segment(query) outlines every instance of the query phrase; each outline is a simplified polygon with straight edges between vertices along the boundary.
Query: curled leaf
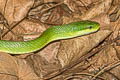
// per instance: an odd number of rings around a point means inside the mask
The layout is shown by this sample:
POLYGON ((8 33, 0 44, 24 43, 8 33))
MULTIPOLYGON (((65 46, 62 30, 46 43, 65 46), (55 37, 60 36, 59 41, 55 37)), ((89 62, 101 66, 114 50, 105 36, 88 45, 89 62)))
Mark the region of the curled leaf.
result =
POLYGON ((67 40, 63 40, 60 47, 59 52, 57 56, 59 60, 60 61, 62 66, 67 66, 73 63, 73 62, 77 62, 75 61, 79 60, 80 57, 86 54, 92 49, 96 46, 108 36, 111 32, 112 31, 106 30, 102 30, 104 31, 100 31, 94 34, 89 35, 81 37, 80 37, 73 39, 67 40))

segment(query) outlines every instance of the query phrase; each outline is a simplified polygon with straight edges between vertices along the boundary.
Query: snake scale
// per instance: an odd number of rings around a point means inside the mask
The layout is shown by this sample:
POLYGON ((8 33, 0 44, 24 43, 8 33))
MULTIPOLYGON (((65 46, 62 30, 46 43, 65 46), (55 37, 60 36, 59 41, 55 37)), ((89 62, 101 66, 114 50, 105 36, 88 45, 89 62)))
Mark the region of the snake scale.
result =
POLYGON ((72 23, 62 25, 58 26, 53 26, 44 31, 41 35, 41 36, 33 40, 29 41, 14 41, 0 40, 0 51, 3 52, 9 53, 12 54, 23 54, 37 51, 38 50, 39 50, 49 43, 56 40, 64 39, 73 38, 75 37, 84 35, 92 33, 98 31, 98 30, 100 26, 101 25, 97 22, 85 20, 85 21, 72 22, 72 23))

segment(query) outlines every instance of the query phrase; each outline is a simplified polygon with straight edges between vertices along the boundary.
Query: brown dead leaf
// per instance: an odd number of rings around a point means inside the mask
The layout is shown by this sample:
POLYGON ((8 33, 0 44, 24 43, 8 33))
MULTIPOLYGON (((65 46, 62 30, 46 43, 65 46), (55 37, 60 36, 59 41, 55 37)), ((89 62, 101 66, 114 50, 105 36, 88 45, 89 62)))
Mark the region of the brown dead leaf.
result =
MULTIPOLYGON (((117 57, 115 48, 112 47, 114 46, 109 45, 107 46, 95 56, 91 58, 92 59, 88 62, 92 62, 90 63, 95 62, 91 65, 93 66, 89 68, 89 72, 90 70, 92 73, 92 69, 94 72, 99 70, 100 72, 102 69, 102 68, 106 67, 106 66, 116 62, 119 61, 118 57, 117 57), (93 67, 94 65, 94 69, 93 67)), ((107 73, 105 72, 104 71, 102 76, 107 79, 110 80, 112 79, 110 78, 114 78, 111 74, 113 74, 119 78, 120 78, 119 76, 120 72, 119 73, 120 67, 118 67, 120 66, 116 67, 110 70, 111 73, 110 75, 109 70, 107 73)))
POLYGON ((95 66, 98 70, 100 67, 104 67, 104 66, 115 62, 119 60, 117 57, 116 52, 116 50, 110 45, 107 46, 101 51, 96 55, 97 56, 90 59, 94 62, 95 61, 94 67, 95 66))
MULTIPOLYGON (((64 12, 64 9, 62 7, 59 6, 57 7, 55 9, 53 9, 49 15, 47 14, 48 15, 48 18, 47 19, 45 19, 46 18, 46 14, 42 16, 42 22, 47 23, 47 24, 55 24, 55 25, 59 25, 62 24, 62 18, 61 17, 63 16, 63 14, 59 14, 64 12), (45 19, 45 20, 44 20, 45 19)), ((55 5, 54 5, 55 6, 55 5)))
POLYGON ((0 0, 0 4, 5 4, 0 6, 0 11, 4 16, 8 22, 9 25, 13 23, 13 22, 17 22, 24 18, 27 14, 30 8, 33 6, 34 0, 2 0, 1 2, 0 0))
POLYGON ((109 15, 111 22, 114 22, 119 18, 120 14, 120 4, 119 4, 117 5, 116 5, 111 9, 109 13, 111 15, 109 15))
POLYGON ((92 8, 90 9, 85 13, 81 16, 79 17, 83 20, 87 20, 95 17, 103 13, 106 13, 109 9, 112 2, 112 0, 105 0, 100 3, 96 5, 92 8))
POLYGON ((8 54, 0 52, 0 79, 3 80, 18 80, 19 76, 18 78, 18 66, 15 59, 11 56, 8 54))
MULTIPOLYGON (((103 32, 101 31, 97 33, 96 34, 98 35, 93 38, 93 36, 90 37, 90 38, 86 36, 74 39, 69 40, 65 40, 61 42, 61 44, 58 55, 58 59, 59 59, 63 67, 64 66, 71 64, 73 62, 77 61, 80 57, 84 55, 90 50, 95 47, 98 43, 105 39, 105 38, 112 32, 107 30, 106 33, 104 30, 103 32), (95 40, 98 39, 98 41, 95 40), (104 37, 103 35, 104 33, 104 37), (69 47, 71 48, 68 48, 69 47)), ((88 12, 86 12, 86 13, 82 15, 77 17, 78 18, 66 19, 65 17, 64 22, 64 23, 68 23, 73 21, 77 21, 81 18, 83 20, 92 18, 96 16, 101 15, 99 14, 106 12, 103 10, 106 10, 107 12, 106 8, 109 9, 107 8, 111 6, 110 5, 111 1, 105 0, 101 3, 98 4, 100 5, 97 5, 90 9, 92 10, 88 10, 88 12), (104 11, 98 11, 96 10, 101 10, 101 9, 104 11), (105 8, 104 6, 105 4, 105 8)), ((108 25, 110 21, 108 18, 108 16, 105 20, 109 21, 107 22, 107 26, 108 25)))
MULTIPOLYGON (((71 65, 71 64, 75 62, 82 56, 86 54, 92 49, 96 46, 108 36, 111 32, 112 31, 106 30, 101 30, 94 34, 89 35, 72 39, 68 40, 65 40, 61 41, 61 44, 58 55, 57 55, 59 60, 61 64, 61 66, 58 62, 56 59, 56 55, 58 51, 59 45, 60 44, 59 42, 51 44, 42 50, 37 54, 27 57, 28 62, 23 59, 15 59, 9 56, 7 58, 5 54, 5 62, 3 61, 0 62, 1 68, 0 67, 1 71, 0 72, 4 72, 5 73, 5 74, 1 74, 3 76, 0 76, 2 79, 4 76, 6 80, 7 79, 11 80, 18 79, 28 80, 32 79, 39 80, 38 76, 42 78, 44 75, 48 74, 53 71, 61 68, 61 67, 62 64, 62 67, 71 65), (9 74, 16 75, 14 76, 4 75, 7 74, 9 74), (9 77, 12 79, 6 78, 7 77, 9 77)), ((32 7, 34 0, 22 0, 24 1, 18 0, 1 0, 0 3, 0 11, 5 17, 9 24, 10 25, 15 22, 18 22, 25 17, 31 7, 32 7)), ((63 17, 63 23, 67 23, 77 21, 89 19, 99 16, 98 18, 104 22, 103 23, 103 25, 101 25, 103 27, 104 24, 110 24, 110 20, 109 19, 108 14, 106 14, 109 9, 112 2, 112 0, 104 0, 100 2, 102 3, 97 4, 87 11, 81 16, 77 13, 73 13, 73 15, 72 17, 65 20, 65 17, 63 17)), ((39 22, 25 19, 16 27, 12 30, 17 34, 22 34, 24 40, 28 40, 28 38, 35 38, 37 37, 29 36, 26 37, 27 34, 37 33, 41 32, 45 30, 45 28, 43 24, 39 24, 39 22)), ((99 60, 98 58, 99 64, 97 61, 95 65, 98 68, 107 63, 108 62, 113 62, 113 59, 118 59, 112 53, 112 52, 115 53, 115 50, 109 46, 106 48, 102 50, 104 51, 99 54, 98 55, 96 59, 100 56, 99 60), (105 52, 109 53, 112 55, 110 56, 109 54, 105 54, 105 52), (114 57, 114 58, 110 60, 111 56, 114 57), (102 59, 103 55, 104 57, 102 61, 102 59), (107 58, 108 56, 108 59, 104 59, 107 58)), ((63 16, 63 12, 65 12, 61 6, 63 4, 59 4, 59 7, 55 5, 56 6, 51 7, 49 6, 47 16, 47 18, 45 14, 44 19, 48 19, 48 22, 58 20, 63 16), (53 9, 53 12, 51 13, 51 9, 53 9), (52 13, 49 16, 48 14, 52 13)), ((79 1, 81 0, 76 1, 72 0, 66 0, 64 1, 71 10, 72 11, 78 11, 79 13, 79 6, 83 6, 83 4, 79 1)), ((88 5, 92 3, 90 0, 85 0, 87 1, 81 1, 86 4, 84 6, 88 5)), ((58 2, 54 0, 46 0, 45 3, 48 3, 53 1, 58 2)), ((2 61, 4 57, 2 55, 1 59, 2 61)), ((99 22, 99 21, 98 19, 96 20, 94 20, 99 22)), ((102 23, 100 20, 100 25, 102 23)), ((116 15, 119 16, 119 14, 116 15)), ((62 21, 61 18, 60 21, 62 21)), ((108 27, 111 28, 111 26, 108 27)), ((117 31, 119 30, 118 28, 117 31)))
POLYGON ((44 2, 44 0, 35 0, 33 7, 33 8, 43 4, 44 2))
POLYGON ((114 46, 116 50, 116 54, 119 60, 120 60, 120 46, 114 46))
POLYGON ((37 76, 34 71, 28 64, 24 59, 20 59, 16 58, 18 66, 17 70, 18 68, 18 73, 19 79, 24 80, 40 80, 40 77, 37 76))
POLYGON ((111 30, 112 31, 114 29, 111 29, 110 20, 108 15, 103 13, 104 14, 101 14, 98 16, 92 19, 93 20, 95 20, 100 23, 100 29, 105 30, 111 30))
POLYGON ((68 40, 65 40, 61 41, 61 44, 58 55, 57 54, 59 61, 60 61, 62 66, 65 67, 63 66, 67 66, 73 63, 73 62, 77 62, 75 61, 79 60, 80 57, 86 54, 93 48, 96 46, 108 36, 111 32, 112 31, 106 30, 102 30, 104 31, 100 31, 94 34, 89 35, 85 36, 72 39, 68 40))
POLYGON ((22 37, 24 41, 31 40, 36 38, 40 36, 40 32, 41 33, 47 29, 45 28, 46 26, 38 21, 25 19, 23 21, 12 30, 17 36, 13 35, 12 33, 8 33, 3 39, 10 40, 10 39, 15 41, 19 41, 21 40, 17 37, 22 37))
MULTIPOLYGON (((46 59, 43 57, 39 55, 35 54, 34 55, 28 56, 26 59, 27 61, 31 67, 32 68, 34 68, 31 70, 35 70, 34 71, 37 75, 38 76, 41 78, 42 78, 46 75, 49 75, 52 71, 59 70, 57 69, 61 68, 61 66, 58 61, 59 60, 53 60, 55 61, 50 60, 48 63, 47 59, 46 59)), ((49 53, 49 55, 50 55, 50 54, 49 53)))
POLYGON ((64 11, 68 8, 62 3, 64 2, 57 3, 53 2, 55 3, 47 3, 44 5, 42 5, 32 9, 29 14, 29 16, 30 16, 35 19, 39 20, 44 23, 58 25, 62 24, 62 17, 65 13, 66 12, 68 11, 64 11))
POLYGON ((24 80, 39 80, 40 79, 34 72, 27 63, 24 59, 20 59, 13 57, 8 54, 4 53, 0 53, 0 79, 3 80, 19 80, 17 79, 24 80))
POLYGON ((120 26, 120 19, 115 22, 111 22, 111 24, 112 28, 111 26, 112 31, 114 31, 112 35, 111 34, 111 39, 114 39, 119 36, 120 26))
POLYGON ((57 3, 63 1, 61 0, 44 0, 44 3, 56 2, 57 3))
MULTIPOLYGON (((15 23, 19 23, 23 18, 25 18, 29 10, 32 6, 34 2, 34 0, 23 0, 25 1, 21 0, 8 0, 10 1, 6 0, 2 0, 1 2, 0 0, 0 4, 4 4, 5 5, 0 5, 0 10, 1 14, 5 17, 5 21, 4 19, 5 23, 3 23, 8 25, 4 27, 8 28, 13 27, 13 26, 17 24, 15 23)), ((4 34, 3 32, 2 37, 3 37, 10 31, 6 31, 8 30, 7 28, 5 32, 4 30, 4 34)), ((10 38, 12 37, 8 35, 7 37, 10 37, 9 41, 11 39, 12 41, 12 39, 16 40, 16 37, 10 38)), ((9 38, 4 38, 7 39, 9 38)), ((16 34, 15 32, 14 34, 16 34)), ((12 35, 13 37, 13 34, 12 35)))
POLYGON ((72 12, 76 12, 79 11, 80 6, 83 6, 85 7, 88 6, 91 2, 92 4, 91 0, 83 0, 85 1, 81 0, 64 0, 64 4, 66 4, 72 12))
POLYGON ((60 42, 56 42, 52 43, 48 45, 37 54, 38 55, 42 56, 43 57, 49 62, 50 62, 50 63, 55 61, 57 59, 56 56, 57 55, 60 44, 60 42))
POLYGON ((46 26, 38 21, 35 20, 28 20, 28 19, 23 20, 16 28, 13 29, 15 33, 19 32, 19 34, 22 34, 22 36, 23 36, 24 40, 31 40, 36 38, 40 36, 40 33, 41 33, 46 30, 46 26), (35 37, 34 36, 30 36, 30 35, 35 35, 35 37), (22 29, 24 32, 22 32, 22 29), (36 35, 39 35, 39 36, 36 36, 36 35), (19 31, 17 31, 19 29, 19 31), (23 33, 25 33, 24 35, 23 33), (29 39, 30 37, 31 39, 29 39), (16 31, 15 31, 16 30, 16 31), (27 38, 28 38, 28 39, 27 38))

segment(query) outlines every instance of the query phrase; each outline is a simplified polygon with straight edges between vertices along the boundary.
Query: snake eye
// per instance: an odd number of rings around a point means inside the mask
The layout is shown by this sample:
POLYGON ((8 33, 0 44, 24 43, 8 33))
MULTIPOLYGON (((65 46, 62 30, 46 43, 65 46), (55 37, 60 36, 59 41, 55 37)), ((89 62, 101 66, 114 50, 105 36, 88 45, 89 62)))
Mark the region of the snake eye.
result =
POLYGON ((92 29, 94 27, 90 26, 89 25, 89 29, 92 29))

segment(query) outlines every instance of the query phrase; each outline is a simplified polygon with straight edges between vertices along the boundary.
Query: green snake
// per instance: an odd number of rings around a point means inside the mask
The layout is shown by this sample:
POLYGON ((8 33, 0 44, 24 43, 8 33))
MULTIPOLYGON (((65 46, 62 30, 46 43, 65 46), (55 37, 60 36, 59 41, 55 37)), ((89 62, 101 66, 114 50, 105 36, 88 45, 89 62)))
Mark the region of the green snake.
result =
POLYGON ((56 40, 65 39, 76 37, 92 33, 98 31, 99 27, 100 29, 100 24, 96 22, 92 21, 85 20, 85 21, 72 22, 72 23, 62 25, 58 26, 54 26, 49 28, 42 33, 41 36, 33 40, 27 41, 14 41, 0 40, 0 51, 3 52, 9 53, 12 54, 23 54, 37 51, 38 50, 39 50, 44 47, 49 43, 56 40))

